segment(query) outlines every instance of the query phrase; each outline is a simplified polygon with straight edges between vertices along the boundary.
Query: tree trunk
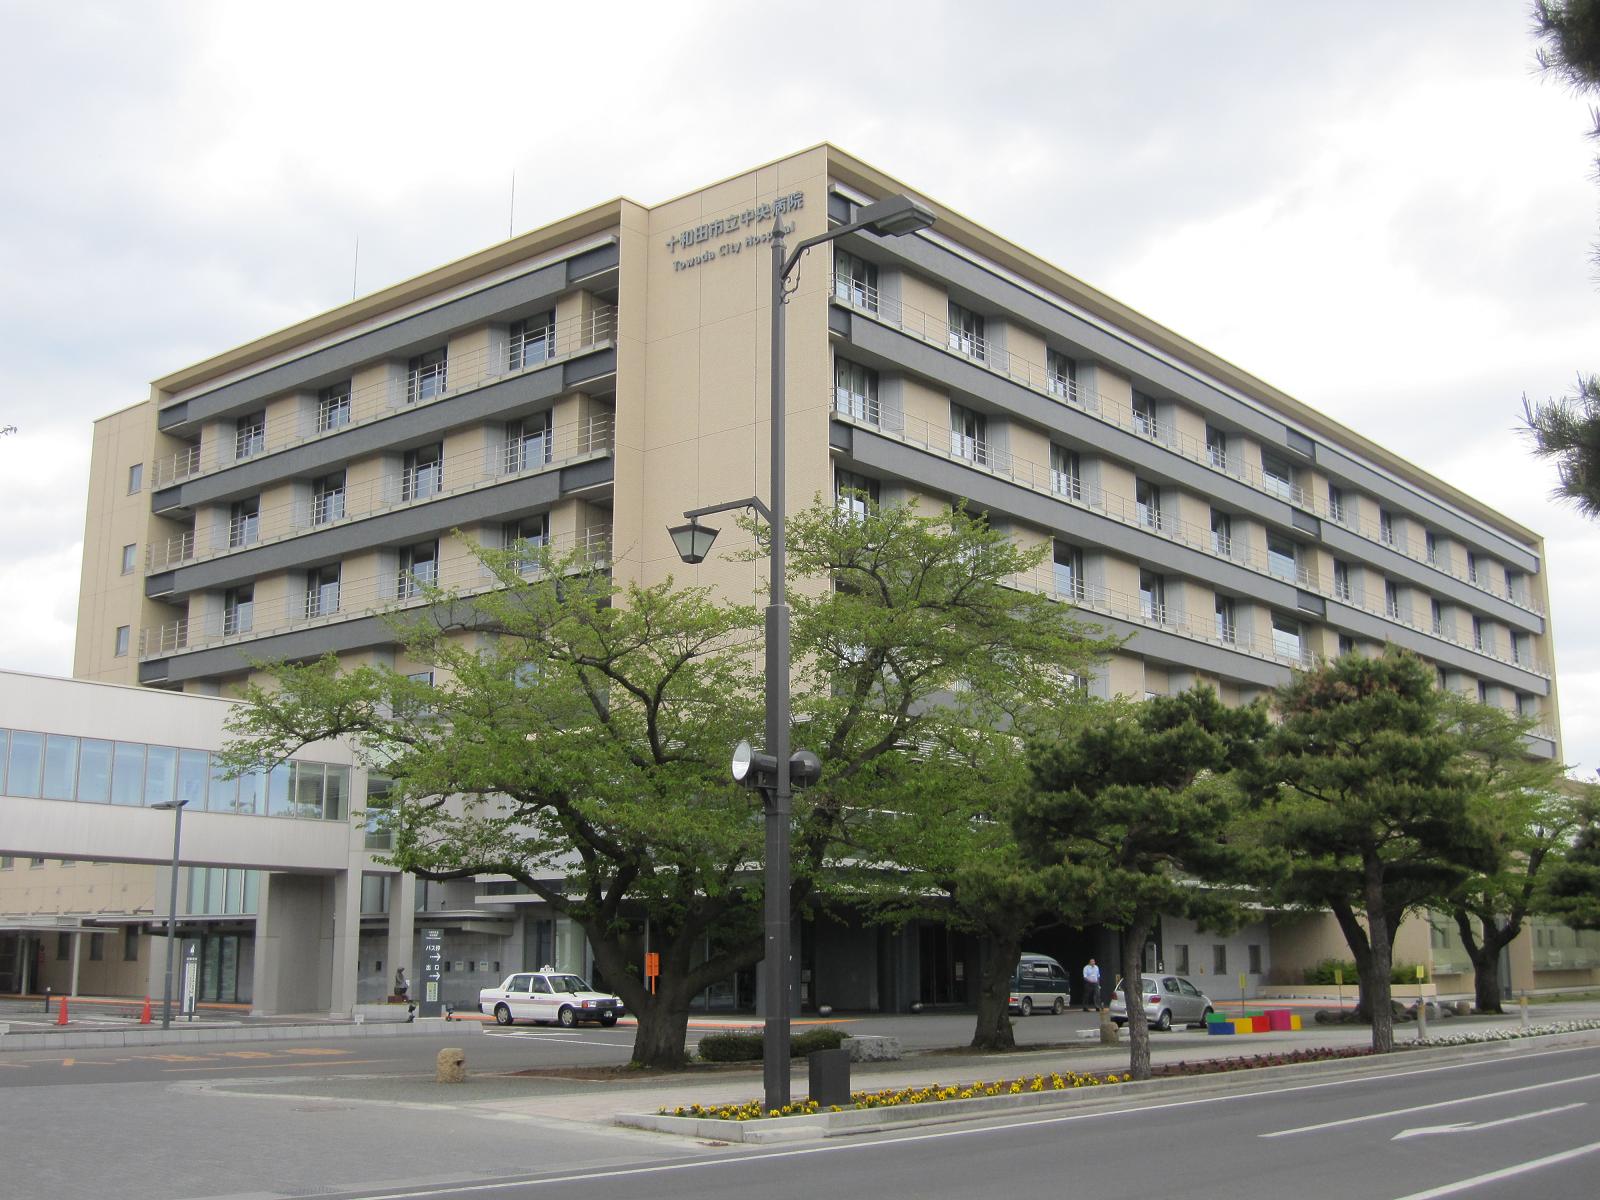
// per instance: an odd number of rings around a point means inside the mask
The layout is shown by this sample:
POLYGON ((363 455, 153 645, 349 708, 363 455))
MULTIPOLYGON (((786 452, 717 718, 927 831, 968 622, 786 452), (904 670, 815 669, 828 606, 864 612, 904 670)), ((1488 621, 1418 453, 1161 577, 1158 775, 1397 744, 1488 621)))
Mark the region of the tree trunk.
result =
POLYGON ((648 993, 643 1007, 634 1014, 639 1021, 631 1059, 632 1064, 643 1067, 670 1069, 680 1068, 688 1062, 686 1043, 690 994, 686 992, 681 982, 676 983, 663 976, 658 982, 658 991, 652 995, 648 993))
POLYGON ((1375 1053, 1387 1053, 1393 1051, 1394 1037, 1391 983, 1392 961, 1392 943, 1384 897, 1383 865, 1376 855, 1369 855, 1365 864, 1365 898, 1368 940, 1371 952, 1370 978, 1364 980, 1363 992, 1369 1004, 1372 1035, 1372 1048, 1375 1053))
POLYGON ((1474 968, 1475 1010, 1481 1013, 1503 1013, 1500 991, 1499 962, 1501 950, 1515 936, 1514 932, 1479 914, 1469 913, 1465 908, 1456 908, 1453 914, 1465 949, 1474 968), (1475 935, 1472 925, 1474 915, 1478 919, 1481 929, 1481 938, 1475 935))
POLYGON ((1020 957, 1020 936, 1014 932, 1002 933, 984 933, 980 938, 979 949, 981 963, 975 1028, 971 1044, 974 1049, 1007 1050, 1015 1047, 1015 1038, 1009 1011, 1010 980, 1020 957))
POLYGON ((1153 921, 1147 917, 1135 917, 1134 922, 1120 932, 1121 974, 1130 1046, 1130 1061, 1129 1072, 1134 1080, 1150 1079, 1151 1061, 1148 1023, 1144 1009, 1142 990, 1142 952, 1153 921))
POLYGON ((1347 901, 1340 899, 1331 902, 1330 906, 1344 935, 1357 970, 1356 984, 1358 993, 1356 1016, 1359 1021, 1370 1024, 1372 988, 1370 981, 1372 973, 1372 959, 1370 942, 1364 929, 1347 901))

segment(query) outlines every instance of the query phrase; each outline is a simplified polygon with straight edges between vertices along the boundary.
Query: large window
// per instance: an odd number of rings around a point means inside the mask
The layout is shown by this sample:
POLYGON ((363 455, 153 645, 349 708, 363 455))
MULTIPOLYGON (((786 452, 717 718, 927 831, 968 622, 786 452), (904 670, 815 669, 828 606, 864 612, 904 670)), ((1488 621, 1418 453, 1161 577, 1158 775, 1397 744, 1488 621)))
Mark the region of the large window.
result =
POLYGON ((262 453, 265 447, 265 413, 263 409, 240 416, 235 422, 235 459, 244 459, 262 453))
POLYGON ((1344 518, 1345 504, 1343 491, 1331 482, 1327 488, 1327 508, 1329 518, 1337 522, 1342 522, 1344 518))
POLYGON ((76 779, 78 752, 78 738, 52 734, 47 736, 45 747, 42 797, 46 799, 72 799, 76 794, 76 779))
POLYGON ((350 379, 320 389, 318 398, 317 431, 324 432, 344 426, 350 422, 352 393, 350 379))
POLYGON ((1213 508, 1210 521, 1213 552, 1222 557, 1232 557, 1232 536, 1231 515, 1213 508))
POLYGON ((1051 394, 1072 403, 1078 402, 1078 365, 1076 360, 1063 352, 1051 348, 1047 350, 1048 389, 1051 394))
POLYGON ((835 295, 849 303, 872 312, 879 311, 878 272, 877 266, 841 249, 836 249, 834 281, 835 295))
POLYGON ((1226 434, 1221 430, 1208 424, 1205 432, 1208 460, 1211 466, 1220 470, 1226 470, 1228 463, 1226 434))
POLYGON ((1085 597, 1082 552, 1078 547, 1056 540, 1053 555, 1054 588, 1057 595, 1075 601, 1082 601, 1085 597))
POLYGON ((1352 593, 1349 564, 1342 560, 1333 560, 1333 589, 1335 598, 1348 602, 1352 599, 1352 593))
POLYGON ((339 612, 341 570, 340 564, 336 563, 308 570, 305 598, 305 615, 310 618, 330 615, 339 612))
POLYGON ((44 749, 44 739, 43 734, 19 731, 11 733, 7 775, 7 795, 19 797, 40 797, 44 749))
POLYGON ((870 368, 841 359, 835 359, 835 411, 875 424, 880 424, 878 373, 870 368))
POLYGON ((949 324, 948 344, 953 350, 979 360, 986 359, 985 321, 983 317, 952 301, 948 304, 949 324))
POLYGON ((1131 408, 1134 428, 1140 435, 1154 439, 1159 437, 1160 429, 1157 418, 1155 404, 1152 398, 1139 392, 1135 391, 1132 396, 1131 408))
POLYGON ((1220 641, 1231 644, 1236 641, 1237 633, 1235 614, 1235 604, 1234 599, 1218 595, 1215 599, 1215 634, 1220 641))
POLYGON ((1275 577, 1290 582, 1296 581, 1298 568, 1297 555, 1297 548, 1294 542, 1279 534, 1269 533, 1267 539, 1267 548, 1269 573, 1275 577))
POLYGON ((1139 580, 1141 613, 1146 619, 1158 623, 1166 623, 1167 613, 1165 599, 1165 581, 1161 575, 1147 571, 1141 571, 1139 580))
POLYGON ((1301 661, 1303 657, 1301 629, 1299 622, 1291 618, 1275 614, 1272 621, 1274 653, 1281 657, 1301 661))
POLYGON ((1379 513, 1380 539, 1384 544, 1394 546, 1396 540, 1394 515, 1388 510, 1384 509, 1379 513))
POLYGON ((880 486, 877 480, 841 469, 836 471, 836 503, 841 511, 853 517, 865 517, 869 510, 880 503, 880 486))
POLYGON ((223 617, 223 636, 233 636, 251 632, 253 627, 253 585, 247 584, 228 589, 224 594, 223 617))
POLYGON ((1074 500, 1082 500, 1081 460, 1078 452, 1056 444, 1051 444, 1051 490, 1056 494, 1074 500))
POLYGON ((401 501, 409 501, 428 498, 442 491, 442 444, 435 443, 406 452, 404 459, 401 492, 401 501))
POLYGON ((555 315, 553 311, 547 311, 515 323, 510 327, 509 346, 509 368, 514 371, 542 364, 554 355, 555 327, 555 315))
POLYGON ((987 430, 986 417, 982 414, 952 402, 951 407, 951 451, 953 455, 978 464, 986 464, 988 460, 987 430))
POLYGON ((434 586, 438 583, 438 541, 434 540, 403 547, 400 552, 397 585, 397 595, 401 598, 411 598, 422 595, 426 588, 434 586))
POLYGON ((260 504, 259 497, 252 497, 231 503, 228 539, 228 547, 238 548, 254 544, 260 539, 260 504))
POLYGON ((526 574, 539 570, 541 565, 540 551, 549 541, 549 519, 547 513, 538 513, 505 523, 502 527, 502 546, 516 553, 516 567, 519 573, 526 574))
POLYGON ((410 404, 425 402, 443 394, 446 389, 447 349, 442 347, 411 358, 408 363, 406 402, 410 404))
POLYGON ((1392 619, 1400 620, 1401 614, 1400 596, 1398 584, 1392 580, 1385 580, 1385 615, 1392 619))
POLYGON ((312 525, 320 525, 344 519, 346 512, 346 475, 343 470, 315 479, 312 485, 312 525))
POLYGON ((549 464, 553 459, 553 412, 547 409, 508 423, 506 427, 506 471, 513 473, 549 464))
POLYGON ((1163 526, 1160 489, 1145 479, 1135 479, 1135 489, 1136 512, 1138 523, 1146 528, 1160 530, 1163 526))
POLYGON ((1288 463, 1274 455, 1263 452, 1262 460, 1263 486, 1270 493, 1282 499, 1292 501, 1295 497, 1295 488, 1292 468, 1288 463))

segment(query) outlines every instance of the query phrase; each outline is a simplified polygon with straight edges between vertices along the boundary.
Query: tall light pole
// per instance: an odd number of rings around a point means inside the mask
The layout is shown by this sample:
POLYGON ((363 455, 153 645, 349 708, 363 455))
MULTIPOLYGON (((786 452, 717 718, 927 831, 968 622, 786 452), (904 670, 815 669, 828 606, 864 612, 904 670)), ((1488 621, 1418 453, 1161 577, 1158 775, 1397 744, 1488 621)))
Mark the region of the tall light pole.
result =
POLYGON ((176 908, 178 896, 179 858, 180 853, 182 812, 187 803, 187 798, 155 803, 150 806, 153 810, 170 810, 174 812, 174 834, 165 963, 165 972, 162 1009, 162 1030, 169 1030, 171 1023, 171 1002, 173 990, 173 959, 176 936, 176 908))
POLYGON ((790 830, 792 806, 792 770, 790 740, 790 611, 786 602, 785 385, 786 283, 806 250, 859 230, 881 236, 902 236, 932 225, 935 219, 930 209, 903 194, 865 205, 854 220, 799 242, 791 253, 786 251, 782 216, 776 219, 772 237, 771 302, 771 470, 769 504, 764 508, 755 498, 684 512, 691 524, 669 530, 684 562, 699 563, 708 553, 717 531, 697 523, 700 516, 733 508, 753 507, 768 520, 771 531, 769 602, 765 615, 766 744, 773 766, 770 788, 763 788, 765 800, 764 1104, 768 1110, 790 1103, 790 1015, 793 1004, 790 970, 790 830))

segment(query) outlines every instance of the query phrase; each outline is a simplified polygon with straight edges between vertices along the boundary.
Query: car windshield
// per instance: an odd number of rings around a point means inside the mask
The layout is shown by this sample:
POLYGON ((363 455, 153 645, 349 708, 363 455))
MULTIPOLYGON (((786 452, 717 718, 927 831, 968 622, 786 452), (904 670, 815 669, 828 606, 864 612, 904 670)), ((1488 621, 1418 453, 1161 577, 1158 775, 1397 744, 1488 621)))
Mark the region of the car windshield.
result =
POLYGON ((551 975, 549 980, 554 991, 560 993, 577 993, 591 990, 587 982, 581 978, 574 975, 551 975))

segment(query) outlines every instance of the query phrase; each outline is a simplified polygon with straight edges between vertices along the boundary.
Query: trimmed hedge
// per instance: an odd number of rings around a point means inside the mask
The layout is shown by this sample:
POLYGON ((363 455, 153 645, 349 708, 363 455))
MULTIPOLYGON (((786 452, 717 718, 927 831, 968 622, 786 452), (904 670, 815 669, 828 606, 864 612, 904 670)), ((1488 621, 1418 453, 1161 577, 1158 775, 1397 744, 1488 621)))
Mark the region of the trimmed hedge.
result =
MULTIPOLYGON (((700 1040, 698 1053, 703 1061, 720 1063, 760 1061, 764 1058, 764 1037, 762 1033, 738 1032, 708 1034, 700 1040)), ((837 1049, 848 1035, 843 1031, 823 1026, 791 1037, 791 1057, 800 1057, 819 1050, 837 1049)))
MULTIPOLYGON (((1303 970, 1303 980, 1306 985, 1335 986, 1335 968, 1342 972, 1344 986, 1354 987, 1358 985, 1359 977, 1354 961, 1329 958, 1303 970)), ((1391 966, 1391 984, 1413 984, 1417 982, 1415 964, 1396 962, 1391 966)), ((1424 981, 1431 979, 1431 974, 1425 970, 1424 981)))

